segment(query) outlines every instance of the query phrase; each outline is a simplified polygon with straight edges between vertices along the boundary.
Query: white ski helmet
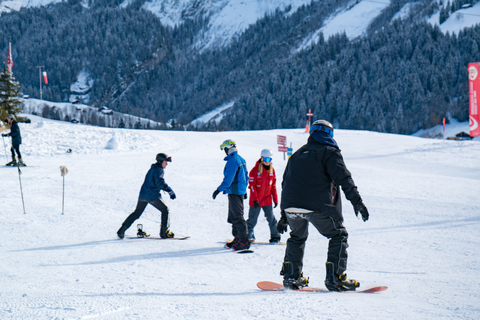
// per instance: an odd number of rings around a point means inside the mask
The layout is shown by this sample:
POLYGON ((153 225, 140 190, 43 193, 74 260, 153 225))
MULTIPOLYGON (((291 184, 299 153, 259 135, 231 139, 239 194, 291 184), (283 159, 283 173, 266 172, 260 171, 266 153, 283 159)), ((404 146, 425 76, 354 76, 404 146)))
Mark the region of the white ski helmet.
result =
POLYGON ((273 153, 268 149, 263 149, 261 152, 261 160, 267 162, 271 162, 273 157, 273 153), (267 159, 269 161, 266 161, 267 159), (264 160, 265 158, 266 160, 264 160))
POLYGON ((261 157, 273 158, 271 157, 273 157, 273 153, 268 149, 263 149, 261 152, 261 157))

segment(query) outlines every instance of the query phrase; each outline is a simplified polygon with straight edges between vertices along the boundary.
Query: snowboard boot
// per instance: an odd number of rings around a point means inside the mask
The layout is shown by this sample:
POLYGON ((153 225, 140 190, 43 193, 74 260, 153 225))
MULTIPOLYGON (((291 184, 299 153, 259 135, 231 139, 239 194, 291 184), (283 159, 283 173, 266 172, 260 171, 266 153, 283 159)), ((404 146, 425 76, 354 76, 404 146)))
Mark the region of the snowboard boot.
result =
POLYGON ((304 277, 302 272, 298 278, 295 278, 293 274, 293 264, 290 262, 284 262, 282 268, 282 270, 280 274, 284 276, 283 284, 285 289, 296 290, 303 288, 308 286, 309 278, 304 277))
POLYGON ((137 237, 140 238, 149 237, 150 235, 143 231, 143 224, 137 224, 137 237))
POLYGON ((269 241, 270 244, 278 244, 280 241, 280 237, 272 237, 269 241))
POLYGON ((250 234, 249 238, 250 242, 254 242, 255 241, 255 237, 253 229, 252 232, 250 234))
POLYGON ((326 262, 326 274, 325 285, 329 291, 355 291, 357 287, 361 284, 354 279, 347 279, 347 275, 343 272, 340 276, 334 272, 334 264, 331 262, 326 262))
POLYGON ((19 166, 25 166, 25 165, 21 157, 20 157, 17 164, 19 166))
POLYGON ((167 238, 172 238, 174 237, 174 233, 172 232, 167 228, 165 228, 161 227, 160 230, 160 237, 164 239, 167 238))
POLYGON ((237 240, 237 242, 231 246, 236 251, 242 250, 246 250, 250 248, 250 241, 247 239, 243 240, 237 240))
POLYGON ((7 163, 6 166, 16 166, 17 164, 16 158, 14 156, 12 161, 7 163))
POLYGON ((229 242, 226 243, 224 247, 228 249, 231 249, 233 246, 234 245, 238 243, 238 239, 235 237, 233 241, 229 242))
POLYGON ((123 224, 122 225, 118 231, 117 232, 117 236, 121 239, 123 239, 125 236, 125 232, 127 229, 123 224))

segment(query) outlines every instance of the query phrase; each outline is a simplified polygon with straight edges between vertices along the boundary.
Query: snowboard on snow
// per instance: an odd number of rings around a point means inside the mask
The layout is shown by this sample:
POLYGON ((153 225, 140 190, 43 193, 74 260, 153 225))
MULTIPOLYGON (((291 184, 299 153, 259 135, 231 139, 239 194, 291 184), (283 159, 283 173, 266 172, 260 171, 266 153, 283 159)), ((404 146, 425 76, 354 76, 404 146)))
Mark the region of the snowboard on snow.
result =
POLYGON ((19 165, 17 164, 13 165, 11 164, 7 164, 4 166, 9 167, 25 167, 28 165, 24 164, 19 165))
POLYGON ((158 236, 149 236, 147 237, 126 237, 124 238, 131 239, 147 239, 164 240, 184 240, 190 238, 190 236, 179 237, 167 238, 162 238, 158 236))
POLYGON ((258 241, 255 241, 251 242, 251 244, 260 245, 286 245, 286 243, 284 242, 280 242, 274 243, 258 241))
POLYGON ((162 238, 159 236, 150 236, 150 234, 147 234, 143 229, 143 224, 137 224, 137 236, 135 237, 125 237, 128 239, 147 239, 166 240, 184 240, 190 238, 190 236, 179 237, 167 238, 162 238))
MULTIPOLYGON (((257 287, 265 291, 284 291, 285 289, 282 284, 269 281, 262 281, 257 283, 257 287)), ((389 288, 386 286, 377 286, 366 289, 353 291, 344 291, 342 292, 361 293, 372 293, 384 291, 389 288)), ((330 291, 324 288, 306 287, 292 291, 322 292, 323 293, 332 292, 336 291, 330 291)))

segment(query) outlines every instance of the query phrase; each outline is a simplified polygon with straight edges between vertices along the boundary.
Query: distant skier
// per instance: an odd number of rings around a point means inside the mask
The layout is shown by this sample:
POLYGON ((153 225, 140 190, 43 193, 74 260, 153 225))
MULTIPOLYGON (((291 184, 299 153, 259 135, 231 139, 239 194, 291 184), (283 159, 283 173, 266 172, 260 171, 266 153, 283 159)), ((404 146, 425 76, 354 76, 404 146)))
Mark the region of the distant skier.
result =
POLYGON ((249 174, 249 185, 250 195, 249 202, 250 208, 247 223, 249 239, 255 240, 254 229, 257 223, 261 209, 263 209, 264 213, 269 225, 270 231, 270 243, 278 243, 280 240, 280 234, 277 229, 277 221, 273 213, 273 208, 277 207, 278 203, 278 199, 276 185, 276 176, 272 161, 273 154, 270 150, 266 149, 261 151, 261 156, 252 169, 249 174), (274 206, 272 209, 272 199, 274 206))
POLYGON ((278 231, 282 233, 287 230, 287 224, 292 229, 288 241, 281 273, 284 277, 283 283, 286 288, 295 289, 307 286, 309 280, 303 276, 302 272, 305 243, 308 236, 308 226, 309 222, 324 236, 330 239, 327 257, 325 286, 332 291, 353 291, 360 285, 355 279, 348 279, 344 272, 347 267, 348 232, 343 225, 343 218, 339 186, 341 186, 346 197, 353 205, 355 214, 361 213, 363 221, 368 221, 369 213, 358 192, 350 173, 347 169, 337 143, 333 138, 334 134, 333 126, 325 120, 317 120, 311 127, 308 142, 293 154, 288 162, 283 176, 281 202, 282 217, 278 223, 278 231))
POLYGON ((168 163, 172 161, 171 157, 164 153, 159 153, 156 157, 156 163, 152 164, 146 175, 145 180, 141 188, 137 204, 135 211, 128 216, 120 228, 117 232, 118 237, 122 239, 124 238, 125 232, 142 214, 149 203, 160 211, 161 211, 161 215, 160 238, 174 238, 174 233, 169 230, 169 212, 168 208, 162 199, 160 191, 164 191, 167 192, 172 200, 176 198, 176 195, 164 180, 164 170, 168 163))
POLYGON ((11 136, 12 142, 11 150, 12 156, 12 161, 6 164, 8 166, 25 166, 20 151, 20 145, 22 141, 20 130, 17 120, 13 114, 9 114, 7 117, 7 122, 10 126, 10 132, 2 135, 2 137, 11 136), (15 155, 15 151, 18 156, 18 163, 15 155))
POLYGON ((246 192, 248 181, 248 174, 245 161, 238 153, 235 142, 231 140, 226 140, 221 144, 220 149, 225 151, 227 156, 223 159, 227 162, 224 169, 224 178, 221 184, 213 193, 212 198, 215 199, 220 192, 228 195, 229 208, 227 221, 232 224, 232 234, 235 239, 231 242, 226 244, 226 246, 235 250, 249 249, 250 243, 247 233, 247 226, 244 217, 244 207, 243 200, 246 199, 246 192))

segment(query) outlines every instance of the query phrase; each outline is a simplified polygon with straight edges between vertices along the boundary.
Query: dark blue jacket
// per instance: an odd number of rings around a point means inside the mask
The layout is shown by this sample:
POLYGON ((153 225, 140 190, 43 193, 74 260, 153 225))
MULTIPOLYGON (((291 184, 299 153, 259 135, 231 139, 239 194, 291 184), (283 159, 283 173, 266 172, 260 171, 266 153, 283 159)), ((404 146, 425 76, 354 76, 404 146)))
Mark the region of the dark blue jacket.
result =
POLYGON ((246 165, 246 161, 235 151, 230 154, 223 159, 227 162, 224 169, 224 178, 221 184, 217 189, 225 194, 231 194, 242 195, 246 194, 249 179, 247 170, 246 165))
POLYGON ((141 188, 139 196, 139 200, 142 200, 150 202, 157 199, 161 198, 160 190, 167 191, 168 186, 164 179, 164 170, 161 165, 161 163, 156 163, 151 166, 145 177, 145 180, 141 188))
POLYGON ((22 141, 20 131, 18 124, 19 123, 15 120, 13 120, 12 123, 10 130, 10 132, 8 135, 12 137, 12 145, 18 145, 22 144, 22 141))

